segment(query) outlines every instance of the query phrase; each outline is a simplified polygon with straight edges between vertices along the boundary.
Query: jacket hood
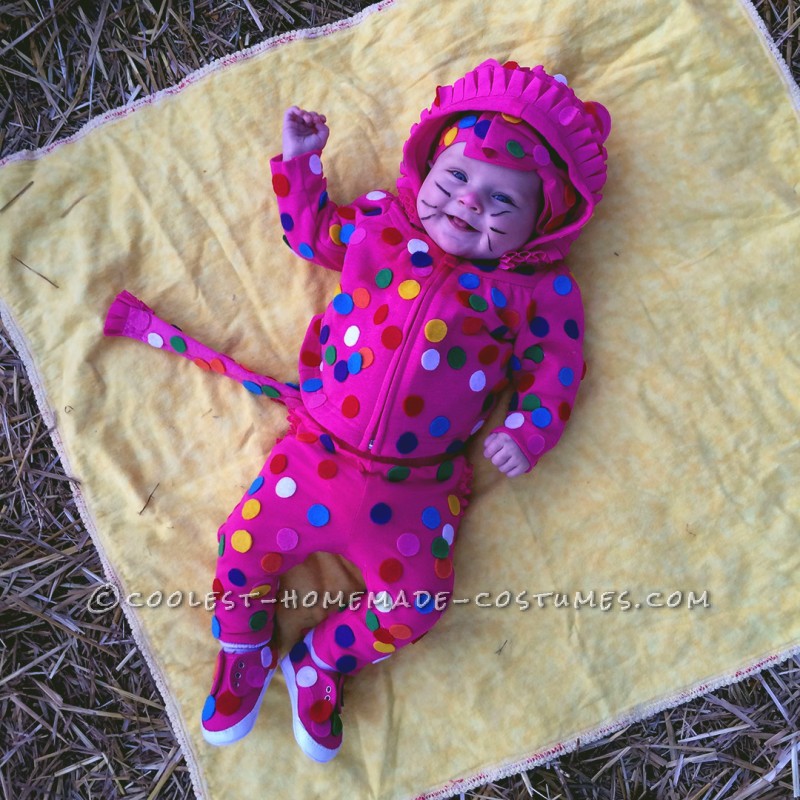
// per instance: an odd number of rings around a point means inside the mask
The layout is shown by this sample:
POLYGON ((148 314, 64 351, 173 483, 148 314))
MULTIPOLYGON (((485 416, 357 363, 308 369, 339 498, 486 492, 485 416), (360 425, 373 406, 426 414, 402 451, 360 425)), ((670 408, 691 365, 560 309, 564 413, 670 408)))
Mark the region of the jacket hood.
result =
POLYGON ((438 86, 433 104, 422 112, 419 122, 413 125, 404 147, 397 188, 400 199, 413 224, 423 227, 416 212, 416 197, 428 170, 428 162, 436 149, 443 129, 466 112, 495 111, 521 119, 542 137, 567 175, 578 200, 560 227, 542 234, 536 233, 523 248, 504 254, 498 264, 501 268, 511 269, 522 264, 551 263, 564 258, 602 197, 601 191, 606 180, 607 151, 603 145, 611 129, 610 113, 600 103, 580 100, 562 78, 549 75, 540 65, 529 69, 510 61, 503 65, 490 58, 450 86, 438 86))

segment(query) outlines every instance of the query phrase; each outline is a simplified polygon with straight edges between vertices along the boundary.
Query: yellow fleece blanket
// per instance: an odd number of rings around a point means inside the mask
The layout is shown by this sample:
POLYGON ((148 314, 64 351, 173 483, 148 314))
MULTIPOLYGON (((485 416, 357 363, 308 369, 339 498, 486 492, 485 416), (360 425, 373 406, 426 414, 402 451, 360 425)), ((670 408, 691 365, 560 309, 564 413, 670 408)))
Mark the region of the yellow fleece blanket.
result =
MULTIPOLYGON (((394 0, 339 28, 289 36, 214 65, 167 92, 111 115, 65 144, 6 163, 0 171, 0 289, 3 317, 25 357, 70 474, 78 478, 82 512, 164 696, 202 797, 402 798, 425 794, 439 797, 546 760, 588 739, 786 657, 800 644, 798 333, 797 327, 800 154, 797 89, 760 29, 753 9, 739 0, 605 0, 557 3, 394 0), (295 746, 282 676, 271 685, 255 729, 247 739, 223 750, 204 745, 198 724, 217 649, 202 602, 215 566, 216 531, 286 425, 282 409, 221 378, 127 340, 102 338, 103 315, 117 291, 128 288, 171 321, 256 370, 292 380, 306 320, 334 293, 336 276, 303 264, 283 247, 266 162, 280 147, 280 112, 294 102, 326 112, 333 132, 325 158, 332 193, 343 200, 394 181, 403 140, 438 83, 449 83, 488 56, 533 64, 564 74, 580 96, 602 101, 614 117, 605 200, 568 259, 587 301, 587 375, 565 438, 530 475, 510 481, 480 462, 456 558, 456 604, 424 641, 353 678, 346 695, 344 749, 328 766, 311 763, 295 746)), ((347 568, 322 557, 291 578, 296 588, 336 586, 347 568)), ((281 609, 284 643, 323 610, 281 609)))

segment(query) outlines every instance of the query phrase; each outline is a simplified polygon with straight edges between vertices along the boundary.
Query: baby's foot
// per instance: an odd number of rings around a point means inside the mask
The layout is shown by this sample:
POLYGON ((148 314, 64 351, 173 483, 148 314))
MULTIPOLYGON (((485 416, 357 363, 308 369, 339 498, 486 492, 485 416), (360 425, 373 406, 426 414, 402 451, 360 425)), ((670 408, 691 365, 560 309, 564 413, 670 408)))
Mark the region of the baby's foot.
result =
POLYGON ((280 665, 286 680, 292 706, 294 736, 298 744, 306 755, 318 762, 327 762, 337 754, 341 746, 342 738, 341 708, 343 704, 342 684, 344 676, 338 672, 321 668, 314 660, 308 647, 310 632, 304 640, 297 643, 288 654, 281 659, 280 665))
POLYGON ((219 652, 210 694, 203 707, 201 728, 204 738, 213 745, 223 745, 232 743, 246 736, 253 727, 265 692, 277 666, 277 651, 268 645, 254 649, 232 652, 224 649, 219 652))

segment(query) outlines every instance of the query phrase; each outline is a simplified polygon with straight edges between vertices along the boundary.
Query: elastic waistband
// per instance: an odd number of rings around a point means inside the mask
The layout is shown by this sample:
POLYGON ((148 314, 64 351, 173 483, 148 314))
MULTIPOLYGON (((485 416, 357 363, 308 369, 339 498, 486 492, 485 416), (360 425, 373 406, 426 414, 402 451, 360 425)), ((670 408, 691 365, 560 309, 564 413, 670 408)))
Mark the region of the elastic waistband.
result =
POLYGON ((379 463, 400 466, 412 467, 435 466, 444 462, 450 460, 460 457, 464 457, 464 453, 453 454, 445 453, 434 456, 422 458, 395 458, 373 455, 371 451, 358 449, 323 428, 322 429, 328 434, 338 447, 362 458, 379 463))

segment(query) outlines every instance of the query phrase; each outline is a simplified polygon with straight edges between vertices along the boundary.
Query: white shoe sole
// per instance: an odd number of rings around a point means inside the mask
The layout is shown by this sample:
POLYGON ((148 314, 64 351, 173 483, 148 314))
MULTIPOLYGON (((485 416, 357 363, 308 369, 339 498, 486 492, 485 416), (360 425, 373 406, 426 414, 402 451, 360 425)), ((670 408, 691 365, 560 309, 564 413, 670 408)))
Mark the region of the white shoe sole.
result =
POLYGON ((276 670, 272 668, 268 673, 257 701, 252 710, 247 715, 234 725, 229 728, 217 731, 207 730, 201 721, 202 734, 205 740, 216 747, 231 744, 245 737, 253 729, 265 693, 276 670))

